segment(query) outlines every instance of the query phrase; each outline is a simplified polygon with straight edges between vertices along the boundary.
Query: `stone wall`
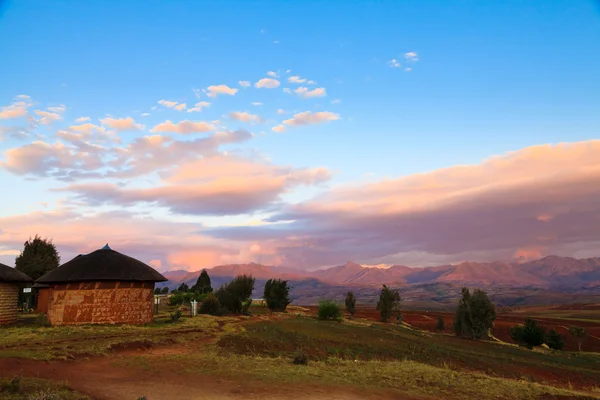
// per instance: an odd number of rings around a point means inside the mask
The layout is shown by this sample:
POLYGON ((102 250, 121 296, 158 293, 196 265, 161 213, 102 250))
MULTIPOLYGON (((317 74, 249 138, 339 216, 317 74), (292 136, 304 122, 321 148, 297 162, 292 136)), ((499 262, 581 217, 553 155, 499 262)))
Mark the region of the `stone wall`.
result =
POLYGON ((18 301, 19 285, 14 283, 6 282, 0 282, 0 324, 7 324, 12 323, 16 321, 18 316, 18 301))
POLYGON ((53 325, 78 324, 139 324, 152 322, 154 309, 153 300, 154 282, 124 282, 105 281, 101 282, 86 282, 52 285, 49 298, 48 316, 49 322, 53 325))

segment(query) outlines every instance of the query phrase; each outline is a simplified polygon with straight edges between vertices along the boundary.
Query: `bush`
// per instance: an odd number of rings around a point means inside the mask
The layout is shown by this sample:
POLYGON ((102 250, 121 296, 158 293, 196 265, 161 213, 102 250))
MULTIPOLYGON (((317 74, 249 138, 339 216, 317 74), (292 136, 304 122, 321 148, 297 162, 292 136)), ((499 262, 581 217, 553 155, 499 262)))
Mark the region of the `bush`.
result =
POLYGON ((222 307, 221 304, 216 296, 210 293, 202 303, 199 309, 199 314, 204 314, 217 315, 222 307))
POLYGON ((436 330, 439 331, 444 331, 445 327, 445 325, 443 317, 439 316, 438 319, 436 326, 436 330))
POLYGON ((298 350, 295 354, 293 358, 292 363, 298 365, 307 365, 308 363, 308 355, 302 350, 298 350))
POLYGON ((168 294, 169 292, 169 288, 165 286, 165 288, 164 286, 161 290, 161 294, 168 294))
POLYGON ((561 350, 564 346, 564 341, 562 335, 558 334, 554 329, 552 329, 547 333, 545 341, 548 346, 552 349, 557 350, 561 350))
POLYGON ((386 322, 393 316, 398 316, 401 314, 400 303, 401 298, 397 290, 390 289, 385 285, 383 285, 380 294, 379 300, 377 304, 377 308, 380 312, 381 321, 386 322))
POLYGON ((353 292, 348 292, 346 296, 345 302, 346 310, 352 317, 355 315, 356 311, 356 298, 353 292))
POLYGON ((545 332, 545 328, 532 319, 526 319, 525 324, 521 325, 514 326, 510 328, 510 335, 513 340, 520 345, 527 347, 531 349, 535 346, 539 346, 544 343, 545 332))
POLYGON ((342 318, 342 313, 339 305, 331 300, 325 300, 319 302, 318 312, 317 317, 320 320, 335 320, 340 321, 342 318))
POLYGON ((576 326, 573 326, 569 328, 569 333, 574 337, 575 337, 578 343, 578 349, 581 353, 581 346, 583 341, 587 335, 587 331, 584 328, 576 326))
POLYGON ((483 290, 477 289, 471 294, 469 290, 463 287, 461 300, 459 302, 453 324, 453 329, 456 335, 471 338, 479 339, 483 337, 489 337, 491 329, 496 318, 495 306, 489 299, 487 295, 483 290))
POLYGON ((177 294, 172 294, 169 298, 169 305, 174 306, 178 306, 182 305, 184 301, 183 294, 181 293, 175 293, 177 294))
POLYGON ((268 308, 272 311, 284 312, 289 304, 291 303, 289 296, 290 287, 288 285, 288 281, 279 279, 270 279, 265 283, 264 294, 264 298, 268 308))
POLYGON ((173 323, 180 321, 180 320, 182 316, 182 311, 179 309, 178 309, 172 313, 170 313, 170 318, 173 323))
POLYGON ((252 276, 246 275, 242 275, 236 277, 230 282, 221 286, 215 293, 215 295, 224 308, 233 313, 247 313, 250 305, 246 301, 251 300, 251 296, 254 289, 255 280, 252 276))

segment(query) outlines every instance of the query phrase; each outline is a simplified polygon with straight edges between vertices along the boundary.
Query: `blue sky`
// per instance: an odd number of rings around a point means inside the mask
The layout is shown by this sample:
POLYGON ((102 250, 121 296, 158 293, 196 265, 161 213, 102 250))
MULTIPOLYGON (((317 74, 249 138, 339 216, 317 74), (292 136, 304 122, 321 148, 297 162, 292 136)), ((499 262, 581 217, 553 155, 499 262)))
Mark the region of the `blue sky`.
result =
MULTIPOLYGON (((593 1, 498 2, 480 1, 380 1, 376 2, 180 1, 7 1, 0 18, 0 108, 20 102, 15 96, 28 95, 27 115, 0 119, 1 186, 12 188, 3 200, 0 218, 28 221, 30 213, 80 213, 78 221, 96 212, 121 211, 133 218, 142 214, 163 221, 161 236, 180 230, 173 223, 220 226, 289 213, 288 207, 335 198, 339 187, 362 187, 460 165, 483 165, 488 158, 536 145, 593 141, 599 134, 600 7, 593 1), (215 211, 197 210, 183 212, 168 201, 142 202, 146 195, 117 193, 99 200, 97 184, 121 184, 121 188, 156 189, 166 185, 164 175, 187 166, 174 161, 141 175, 117 178, 106 175, 110 166, 70 165, 63 159, 57 169, 82 172, 95 168, 102 178, 68 180, 53 178, 43 158, 60 157, 48 152, 22 152, 17 155, 30 161, 9 160, 7 153, 36 141, 73 147, 72 157, 81 157, 81 148, 55 134, 79 123, 74 120, 83 116, 109 133, 111 127, 98 121, 107 118, 131 118, 144 129, 116 130, 119 144, 95 143, 104 146, 127 146, 166 121, 217 121, 214 131, 245 129, 254 137, 217 147, 219 156, 229 155, 269 165, 270 169, 290 168, 294 170, 325 168, 330 176, 304 185, 288 182, 281 191, 255 204, 244 194, 232 193, 237 202, 254 206, 215 211), (304 112, 319 113, 328 121, 288 127, 283 133, 271 129, 304 112), (44 125, 34 110, 47 110, 65 105, 56 120, 44 125), (226 85, 237 93, 210 97, 206 91, 211 85, 226 85), (299 88, 320 89, 327 95, 304 98, 292 91, 299 88), (245 112, 256 116, 258 123, 238 121, 227 115, 232 112, 245 112), (256 88, 256 83, 262 78, 278 80, 276 88, 256 88), (187 105, 183 112, 158 104, 160 99, 187 105), (200 112, 185 112, 199 102, 212 103, 200 112), (9 127, 25 130, 21 136, 8 133, 9 127), (293 75, 305 80, 301 83, 288 82, 293 75)), ((503 249, 442 250, 400 240, 377 252, 354 252, 354 245, 305 262, 311 267, 352 258, 367 263, 418 250, 421 264, 470 255, 474 257, 503 257, 520 247, 554 249, 534 243, 515 244, 503 249)), ((234 247, 213 237, 198 238, 229 257, 209 256, 205 262, 259 261, 297 265, 285 251, 291 243, 257 243, 251 235, 234 247), (248 246, 267 250, 243 252, 248 246)), ((60 249, 60 235, 36 221, 30 229, 0 229, 0 262, 11 263, 17 245, 36 232, 56 239, 60 249)), ((123 247, 164 267, 204 268, 172 254, 190 254, 190 260, 205 260, 182 249, 146 256, 144 248, 123 237, 123 247)), ((299 218, 292 234, 318 240, 329 228, 306 232, 299 218)), ((183 135, 163 134, 180 142, 205 137, 209 131, 183 135)), ((88 245, 63 237, 66 255, 88 245)), ((186 183, 191 191, 199 191, 206 178, 186 183)), ((204 192, 186 197, 189 202, 205 202, 204 192)), ((185 164, 205 158, 207 154, 189 154, 185 164)), ((99 157, 106 163, 116 156, 103 153, 99 157)))

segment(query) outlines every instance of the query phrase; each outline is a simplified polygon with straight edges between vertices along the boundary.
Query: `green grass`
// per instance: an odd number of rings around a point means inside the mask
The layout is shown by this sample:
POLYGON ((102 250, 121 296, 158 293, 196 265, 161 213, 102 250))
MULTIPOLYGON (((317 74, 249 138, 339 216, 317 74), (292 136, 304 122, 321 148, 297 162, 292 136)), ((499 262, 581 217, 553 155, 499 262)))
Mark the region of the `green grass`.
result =
POLYGON ((372 393, 396 391, 405 394, 434 396, 438 398, 467 399, 537 399, 546 394, 568 396, 572 398, 584 398, 580 392, 556 388, 521 380, 511 380, 491 377, 478 373, 465 373, 412 361, 354 361, 331 358, 320 361, 310 361, 308 365, 292 365, 291 359, 230 354, 224 354, 216 350, 206 349, 188 354, 169 355, 149 358, 142 355, 114 362, 120 367, 139 368, 142 364, 145 370, 177 369, 181 373, 193 375, 203 374, 269 383, 283 383, 289 385, 307 383, 336 388, 358 388, 372 393))
POLYGON ((344 360, 413 361, 438 367, 448 366, 455 370, 481 372, 493 376, 517 379, 524 377, 531 381, 553 380, 566 382, 570 379, 584 382, 590 386, 600 380, 600 357, 590 354, 576 354, 568 352, 534 352, 514 346, 460 339, 445 335, 436 335, 391 325, 376 324, 338 323, 298 317, 277 321, 265 321, 247 325, 242 333, 223 335, 217 344, 222 354, 243 354, 251 356, 291 358, 298 349, 305 351, 312 360, 324 361, 333 357, 344 360))
POLYGON ((42 327, 37 327, 32 325, 3 328, 0 338, 0 358, 14 357, 44 360, 63 359, 106 354, 112 349, 134 344, 147 345, 167 344, 204 338, 215 334, 220 330, 219 325, 236 320, 232 318, 220 318, 204 315, 191 318, 183 318, 179 323, 170 323, 164 317, 151 324, 143 325, 93 325, 42 327))
POLYGON ((89 397, 75 392, 69 388, 66 384, 37 378, 26 378, 22 377, 18 379, 18 383, 11 383, 12 379, 0 378, 0 398, 4 400, 90 400, 89 397))

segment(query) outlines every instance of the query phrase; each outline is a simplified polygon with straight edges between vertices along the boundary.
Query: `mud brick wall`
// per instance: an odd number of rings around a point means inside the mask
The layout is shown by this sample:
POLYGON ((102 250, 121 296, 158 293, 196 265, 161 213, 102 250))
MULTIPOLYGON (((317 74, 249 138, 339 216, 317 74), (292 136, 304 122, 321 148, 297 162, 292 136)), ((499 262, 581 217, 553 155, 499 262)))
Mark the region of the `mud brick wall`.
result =
POLYGON ((7 324, 12 323, 16 321, 18 316, 18 298, 19 288, 18 284, 6 282, 0 282, 0 324, 7 324))
POLYGON ((53 285, 50 291, 48 313, 49 322, 53 325, 82 324, 139 324, 153 322, 153 300, 154 282, 118 282, 104 281, 102 282, 82 282, 53 285))

